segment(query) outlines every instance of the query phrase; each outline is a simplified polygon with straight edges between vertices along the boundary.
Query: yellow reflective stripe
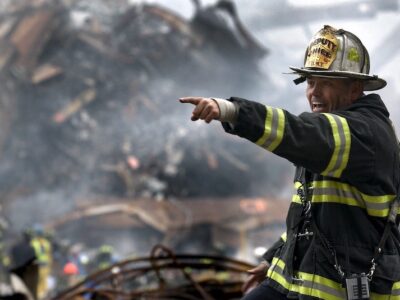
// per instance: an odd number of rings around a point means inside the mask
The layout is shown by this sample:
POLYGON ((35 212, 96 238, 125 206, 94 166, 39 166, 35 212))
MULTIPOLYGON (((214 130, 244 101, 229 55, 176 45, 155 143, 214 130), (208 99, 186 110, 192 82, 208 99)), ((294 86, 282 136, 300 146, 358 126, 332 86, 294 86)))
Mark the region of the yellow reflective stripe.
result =
POLYGON ((400 296, 398 295, 386 295, 374 293, 370 293, 370 299, 373 300, 400 300, 400 296))
MULTIPOLYGON (((335 203, 359 207, 366 210, 370 216, 381 217, 387 217, 390 211, 390 206, 395 198, 395 194, 375 196, 365 194, 361 192, 356 188, 348 184, 330 180, 312 181, 313 192, 311 201, 314 203, 335 203)), ((301 186, 301 182, 294 182, 294 190, 292 198, 292 202, 299 204, 301 204, 301 200, 297 193, 297 189, 301 186)), ((400 207, 398 210, 398 214, 400 214, 400 207)))
POLYGON ((387 217, 389 213, 390 209, 378 210, 371 209, 367 209, 368 215, 369 215, 377 217, 387 217))
MULTIPOLYGON (((283 271, 285 267, 285 263, 277 257, 273 258, 271 266, 267 272, 267 276, 275 281, 289 291, 322 299, 331 300, 335 300, 346 299, 346 294, 345 290, 340 283, 318 275, 302 272, 296 272, 295 274, 297 278, 303 281, 301 284, 290 283, 283 275, 283 271)), ((391 295, 371 293, 371 300, 400 300, 400 282, 395 282, 392 287, 391 295)))
MULTIPOLYGON (((327 292, 325 292, 316 288, 315 284, 313 287, 311 287, 299 286, 299 293, 302 294, 307 295, 318 298, 328 300, 341 300, 345 299, 344 290, 343 288, 343 290, 342 295, 339 296, 333 295, 327 292)), ((340 285, 341 284, 338 284, 338 288, 340 285)))
POLYGON ((292 202, 298 203, 301 204, 301 200, 298 194, 297 193, 298 188, 301 186, 301 182, 296 181, 294 184, 294 190, 292 198, 292 202))
POLYGON ((363 193, 351 185, 334 181, 324 180, 322 181, 314 181, 312 184, 314 189, 313 191, 312 202, 317 203, 327 203, 329 202, 355 206, 365 209, 369 215, 379 217, 386 217, 390 210, 390 206, 395 198, 395 195, 388 195, 372 196, 363 193))
POLYGON ((274 257, 272 261, 271 265, 267 272, 267 276, 276 281, 288 290, 292 290, 291 288, 292 284, 291 284, 286 280, 282 274, 285 266, 285 263, 281 260, 276 257, 274 257))
POLYGON ((287 232, 285 232, 281 235, 280 239, 281 238, 285 243, 287 239, 287 232))
POLYGON ((366 194, 361 192, 356 188, 346 183, 339 182, 330 180, 323 180, 319 181, 313 181, 311 185, 315 188, 333 188, 338 189, 356 194, 360 194, 361 195, 363 200, 367 202, 374 203, 385 203, 390 202, 394 199, 395 195, 394 194, 384 195, 374 196, 366 194))
POLYGON ((265 126, 263 136, 255 143, 258 145, 270 151, 274 150, 278 147, 282 140, 284 132, 285 124, 285 115, 283 109, 273 108, 266 105, 266 113, 265 126))
POLYGON ((391 291, 392 296, 393 297, 389 299, 396 299, 400 300, 400 282, 398 281, 399 282, 395 282, 392 287, 392 293, 391 291))
MULTIPOLYGON (((313 181, 311 184, 313 188, 311 202, 316 203, 337 203, 347 205, 356 206, 365 209, 370 216, 379 217, 387 217, 390 211, 390 207, 397 195, 387 195, 373 196, 362 193, 356 188, 346 183, 329 180, 321 180, 319 181, 313 181)), ((297 180, 294 184, 294 189, 292 198, 292 202, 301 204, 301 200, 296 190, 302 185, 297 180)), ((400 207, 396 213, 400 214, 400 207)))
POLYGON ((47 240, 40 238, 35 238, 31 240, 31 245, 35 252, 37 261, 41 263, 49 263, 51 259, 51 248, 50 244, 47 240))
POLYGON ((400 282, 395 282, 392 287, 391 295, 379 294, 375 293, 371 293, 371 300, 400 300, 400 282))
POLYGON ((399 289, 400 289, 400 280, 399 282, 395 282, 392 287, 392 290, 399 289))
POLYGON ((284 287, 286 289, 292 291, 291 287, 292 285, 285 279, 283 275, 279 274, 280 273, 273 271, 276 269, 271 266, 268 271, 266 276, 274 280, 284 287))
POLYGON ((372 196, 361 193, 363 197, 363 198, 366 202, 377 203, 385 203, 392 202, 395 195, 388 195, 376 196, 372 196))
POLYGON ((400 296, 388 295, 384 295, 373 293, 370 294, 370 299, 373 300, 400 300, 400 296))
POLYGON ((274 150, 278 147, 281 142, 283 138, 285 125, 285 115, 282 109, 275 109, 278 113, 278 125, 276 138, 271 144, 268 149, 269 151, 273 151, 274 150))
POLYGON ((298 277, 299 279, 303 279, 309 281, 313 281, 331 288, 333 289, 342 290, 342 289, 338 287, 341 287, 341 284, 336 282, 332 280, 318 275, 301 272, 297 272, 298 277))
POLYGON ((274 257, 272 261, 271 267, 276 265, 276 266, 280 267, 283 270, 285 267, 285 262, 282 260, 276 257, 274 257))
POLYGON ((391 296, 392 295, 382 295, 376 294, 371 292, 370 295, 370 299, 377 300, 388 300, 392 299, 391 296))
POLYGON ((327 167, 322 173, 324 175, 329 176, 331 172, 332 173, 337 162, 339 150, 339 148, 341 144, 340 133, 339 135, 337 124, 335 120, 331 114, 324 114, 327 118, 331 126, 335 145, 333 154, 332 155, 331 159, 327 167))
POLYGON ((265 126, 263 136, 255 143, 260 146, 263 145, 269 136, 271 132, 272 122, 272 116, 273 116, 271 107, 266 106, 266 113, 265 126))
POLYGON ((330 124, 331 125, 334 142, 334 150, 330 161, 327 167, 321 174, 327 176, 339 178, 346 167, 349 159, 350 148, 351 144, 351 136, 349 127, 346 119, 342 117, 332 114, 324 113, 330 124))
POLYGON ((345 298, 345 290, 341 286, 341 284, 331 280, 318 275, 301 272, 296 273, 297 278, 302 280, 302 284, 291 283, 284 277, 283 272, 285 265, 283 261, 277 258, 273 258, 272 264, 267 273, 267 277, 269 277, 280 284, 287 290, 301 294, 328 300, 339 300, 345 298))
POLYGON ((292 202, 294 202, 300 204, 301 204, 301 202, 300 197, 296 194, 295 193, 292 197, 292 202))

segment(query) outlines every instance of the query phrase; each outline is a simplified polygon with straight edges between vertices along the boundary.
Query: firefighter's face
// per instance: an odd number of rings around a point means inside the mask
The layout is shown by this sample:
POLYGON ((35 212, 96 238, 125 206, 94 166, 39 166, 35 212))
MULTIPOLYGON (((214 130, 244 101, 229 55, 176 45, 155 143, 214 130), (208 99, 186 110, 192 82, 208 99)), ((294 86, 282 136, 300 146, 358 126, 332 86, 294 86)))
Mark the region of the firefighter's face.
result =
POLYGON ((354 102, 362 93, 363 90, 361 81, 354 81, 346 79, 331 78, 315 77, 311 76, 307 78, 306 95, 310 105, 312 112, 325 113, 344 108, 354 102))

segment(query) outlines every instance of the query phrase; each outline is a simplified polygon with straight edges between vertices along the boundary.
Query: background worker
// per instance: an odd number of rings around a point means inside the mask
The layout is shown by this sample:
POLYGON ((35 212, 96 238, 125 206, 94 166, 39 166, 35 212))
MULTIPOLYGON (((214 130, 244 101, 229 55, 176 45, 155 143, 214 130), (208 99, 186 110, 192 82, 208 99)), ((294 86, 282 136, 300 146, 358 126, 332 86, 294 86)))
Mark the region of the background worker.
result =
POLYGON ((306 82, 306 95, 311 111, 296 116, 282 109, 235 97, 227 100, 201 97, 187 97, 179 99, 183 103, 190 103, 196 106, 192 114, 193 122, 200 119, 208 123, 214 120, 220 120, 226 132, 245 138, 273 153, 287 159, 296 165, 294 184, 295 190, 286 220, 287 230, 275 244, 264 255, 265 261, 250 272, 250 276, 243 289, 247 292, 256 282, 258 286, 245 296, 245 300, 264 299, 374 299, 385 299, 400 295, 400 236, 397 225, 398 195, 400 176, 398 143, 386 108, 378 94, 365 95, 364 91, 378 90, 386 86, 386 82, 375 75, 369 75, 369 56, 365 47, 355 35, 345 30, 324 26, 312 39, 306 51, 303 68, 290 67, 299 77, 294 83, 306 82))
POLYGON ((48 282, 51 274, 52 262, 52 247, 50 242, 46 236, 44 229, 40 224, 35 224, 33 227, 33 235, 31 240, 31 244, 36 254, 36 262, 38 265, 39 271, 39 275, 37 291, 37 299, 44 299, 47 295, 49 291, 48 282))
POLYGON ((38 266, 36 263, 36 254, 31 244, 31 230, 26 230, 22 233, 22 237, 10 248, 10 260, 9 273, 11 286, 13 287, 14 292, 24 295, 23 299, 27 299, 31 300, 36 299, 39 272, 38 271, 38 266))

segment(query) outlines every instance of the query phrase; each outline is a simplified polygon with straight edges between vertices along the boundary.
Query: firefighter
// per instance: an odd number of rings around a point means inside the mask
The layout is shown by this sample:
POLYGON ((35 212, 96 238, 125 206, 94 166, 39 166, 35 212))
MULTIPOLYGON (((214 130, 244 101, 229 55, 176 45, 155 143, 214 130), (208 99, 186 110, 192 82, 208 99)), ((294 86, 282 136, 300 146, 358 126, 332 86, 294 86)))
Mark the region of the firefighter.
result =
MULTIPOLYGON (((31 244, 31 230, 26 230, 22 232, 22 237, 11 247, 10 256, 11 261, 9 268, 10 281, 12 282, 13 275, 15 280, 20 281, 18 291, 19 289, 20 293, 23 289, 25 294, 27 299, 36 299, 35 295, 36 295, 38 283, 38 266, 36 263, 36 254, 31 244)), ((14 287, 14 291, 16 290, 14 287)))
POLYGON ((70 287, 78 283, 80 278, 79 277, 79 270, 78 265, 71 261, 69 261, 64 265, 63 269, 63 273, 66 284, 66 287, 70 287))
POLYGON ((115 263, 116 263, 116 260, 114 254, 114 249, 111 245, 103 244, 98 249, 93 262, 93 270, 96 271, 103 270, 109 267, 115 263))
POLYGON ((52 247, 50 241, 46 237, 45 231, 43 227, 39 224, 35 224, 33 227, 33 235, 31 240, 31 244, 36 254, 36 262, 39 268, 39 277, 37 289, 37 299, 43 299, 47 296, 48 292, 48 282, 51 275, 52 259, 52 247))
POLYGON ((204 120, 207 124, 213 120, 220 120, 226 132, 245 138, 295 164, 294 192, 286 221, 287 228, 280 238, 264 255, 265 260, 257 267, 249 271, 251 275, 243 287, 246 292, 254 283, 259 284, 245 296, 246 300, 265 299, 397 299, 400 294, 400 238, 397 219, 399 186, 399 151, 397 139, 385 105, 378 94, 363 92, 377 90, 386 86, 386 81, 369 73, 370 62, 368 52, 357 36, 347 31, 326 25, 314 35, 305 53, 304 66, 299 68, 290 67, 298 77, 294 83, 306 82, 306 95, 311 111, 296 116, 285 110, 239 98, 221 99, 197 97, 180 98, 181 102, 195 105, 191 120, 204 120))
MULTIPOLYGON (((5 232, 8 226, 7 221, 6 223, 5 219, 0 216, 0 281, 1 283, 5 277, 6 279, 7 275, 7 269, 9 266, 10 262, 10 258, 6 250, 5 237, 5 232)), ((1 210, 1 205, 0 207, 0 212, 1 210)))

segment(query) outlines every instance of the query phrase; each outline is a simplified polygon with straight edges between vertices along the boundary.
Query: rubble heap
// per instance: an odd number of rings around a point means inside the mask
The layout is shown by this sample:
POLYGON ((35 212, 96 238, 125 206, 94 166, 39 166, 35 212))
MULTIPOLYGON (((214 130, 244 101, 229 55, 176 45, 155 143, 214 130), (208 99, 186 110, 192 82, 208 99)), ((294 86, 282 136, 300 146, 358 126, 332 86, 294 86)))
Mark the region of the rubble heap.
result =
POLYGON ((62 196, 51 201, 58 208, 76 195, 110 195, 120 197, 151 197, 155 198, 213 196, 246 195, 269 188, 263 184, 257 184, 267 175, 266 164, 270 162, 253 146, 243 147, 239 139, 233 139, 222 132, 191 124, 188 119, 188 108, 177 104, 177 98, 184 95, 205 94, 223 96, 242 92, 251 87, 256 90, 259 72, 257 65, 266 52, 244 28, 231 1, 222 1, 208 8, 198 7, 192 20, 187 20, 175 13, 158 5, 138 4, 104 15, 105 10, 93 3, 106 5, 107 1, 66 1, 19 1, 0 18, 0 59, 2 132, 0 138, 1 179, 0 190, 10 198, 27 198, 44 191, 62 191, 62 196), (250 172, 258 168, 260 173, 250 172))

